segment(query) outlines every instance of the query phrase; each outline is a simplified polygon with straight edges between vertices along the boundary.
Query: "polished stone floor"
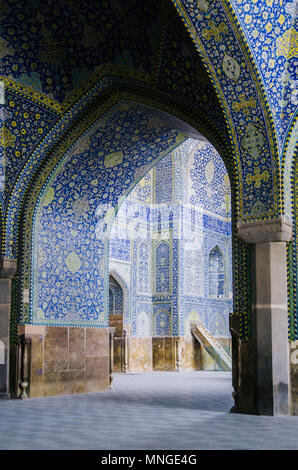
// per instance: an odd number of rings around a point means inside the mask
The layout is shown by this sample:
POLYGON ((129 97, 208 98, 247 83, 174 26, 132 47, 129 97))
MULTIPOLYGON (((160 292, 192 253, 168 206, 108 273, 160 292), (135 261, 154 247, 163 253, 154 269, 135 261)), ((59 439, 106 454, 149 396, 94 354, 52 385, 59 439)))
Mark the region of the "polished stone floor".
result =
POLYGON ((113 390, 108 392, 24 400, 0 400, 0 449, 135 449, 193 450, 230 449, 298 449, 298 416, 278 417, 265 417, 231 414, 229 410, 232 405, 231 373, 210 371, 177 373, 173 372, 160 372, 132 375, 116 375, 113 384, 113 390))

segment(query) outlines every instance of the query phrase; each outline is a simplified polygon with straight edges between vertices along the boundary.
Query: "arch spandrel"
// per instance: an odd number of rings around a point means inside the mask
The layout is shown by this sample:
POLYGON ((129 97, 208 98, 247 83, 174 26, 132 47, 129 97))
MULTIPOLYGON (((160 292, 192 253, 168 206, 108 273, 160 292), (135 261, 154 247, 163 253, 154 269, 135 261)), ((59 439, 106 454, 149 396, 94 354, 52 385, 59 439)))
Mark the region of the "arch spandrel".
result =
POLYGON ((293 117, 297 109, 297 64, 298 53, 297 42, 298 38, 297 23, 297 5, 295 1, 253 0, 222 0, 227 12, 231 11, 234 18, 237 17, 237 24, 243 32, 244 40, 254 60, 268 100, 275 125, 280 152, 280 159, 282 156, 281 151, 287 137, 293 117))
POLYGON ((241 34, 235 35, 228 17, 221 3, 214 0, 201 0, 194 2, 187 0, 172 0, 175 5, 199 52, 211 77, 226 117, 235 152, 242 166, 241 175, 242 179, 244 204, 240 203, 240 212, 244 222, 276 218, 281 210, 281 203, 279 157, 274 126, 269 108, 266 104, 266 99, 255 74, 255 66, 248 55, 240 48, 241 34), (266 204, 262 202, 261 193, 266 196, 266 204))
POLYGON ((294 192, 295 170, 295 165, 297 160, 298 150, 298 110, 294 118, 285 143, 283 151, 282 172, 282 181, 284 197, 283 199, 284 209, 284 214, 290 221, 294 215, 295 209, 295 202, 293 196, 294 192))

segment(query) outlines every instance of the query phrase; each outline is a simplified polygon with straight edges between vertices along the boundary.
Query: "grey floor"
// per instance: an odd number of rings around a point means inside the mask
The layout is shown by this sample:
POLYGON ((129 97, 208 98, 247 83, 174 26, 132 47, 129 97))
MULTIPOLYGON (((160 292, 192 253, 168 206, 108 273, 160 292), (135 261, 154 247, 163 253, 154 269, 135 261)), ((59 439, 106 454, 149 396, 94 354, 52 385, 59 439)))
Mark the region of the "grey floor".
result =
POLYGON ((0 449, 103 449, 107 450, 124 449, 182 450, 239 449, 298 449, 298 416, 276 417, 265 417, 233 414, 229 413, 232 403, 231 373, 223 372, 157 372, 137 375, 115 375, 113 390, 108 392, 24 400, 0 400, 0 449))

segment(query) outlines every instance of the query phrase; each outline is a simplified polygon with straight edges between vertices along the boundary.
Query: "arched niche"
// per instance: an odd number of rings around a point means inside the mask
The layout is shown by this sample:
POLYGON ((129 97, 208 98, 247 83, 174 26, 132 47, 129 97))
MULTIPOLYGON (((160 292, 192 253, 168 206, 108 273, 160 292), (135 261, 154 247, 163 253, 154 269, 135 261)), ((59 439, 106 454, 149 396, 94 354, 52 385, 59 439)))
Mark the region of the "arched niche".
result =
POLYGON ((137 336, 140 337, 148 337, 151 335, 150 318, 148 313, 144 310, 143 310, 137 314, 137 336))

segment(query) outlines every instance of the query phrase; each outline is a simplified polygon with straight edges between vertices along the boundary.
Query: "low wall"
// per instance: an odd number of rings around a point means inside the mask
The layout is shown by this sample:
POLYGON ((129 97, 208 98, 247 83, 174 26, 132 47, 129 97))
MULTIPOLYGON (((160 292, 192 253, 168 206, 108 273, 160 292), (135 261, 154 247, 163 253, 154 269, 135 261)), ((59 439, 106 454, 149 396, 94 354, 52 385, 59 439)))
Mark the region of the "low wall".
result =
MULTIPOLYGON (((24 326, 19 328, 19 334, 24 336, 30 343, 30 352, 28 358, 29 387, 27 391, 30 397, 42 397, 63 394, 70 394, 103 391, 108 389, 110 385, 109 362, 109 329, 89 328, 47 327, 24 326)), ((22 390, 18 386, 17 395, 22 390)), ((17 382, 20 383, 20 377, 17 382)))

